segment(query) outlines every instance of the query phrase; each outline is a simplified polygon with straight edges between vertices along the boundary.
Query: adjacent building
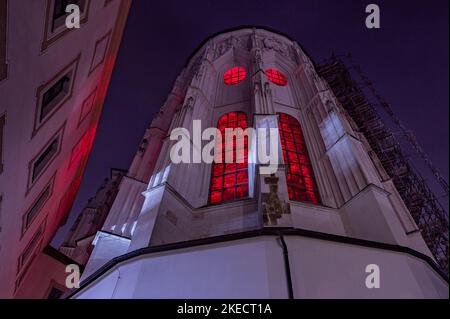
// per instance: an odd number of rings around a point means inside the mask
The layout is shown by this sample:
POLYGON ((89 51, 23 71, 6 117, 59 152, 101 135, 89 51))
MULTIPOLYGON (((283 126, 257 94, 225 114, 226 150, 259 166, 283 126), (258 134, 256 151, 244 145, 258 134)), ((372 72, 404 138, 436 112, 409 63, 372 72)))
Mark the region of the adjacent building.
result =
POLYGON ((392 180, 361 130, 343 106, 304 49, 288 36, 263 28, 242 28, 218 34, 206 40, 192 56, 177 79, 165 103, 147 130, 128 172, 121 180, 118 192, 103 226, 93 240, 94 248, 85 269, 81 288, 69 296, 76 298, 448 298, 448 278, 438 267, 415 222, 392 180), (197 132, 193 120, 201 120, 202 128, 215 127, 222 133, 231 128, 274 129, 278 151, 275 155, 280 165, 270 175, 259 170, 265 166, 257 155, 258 140, 245 135, 229 145, 224 138, 216 140, 216 151, 244 154, 230 162, 174 163, 170 154, 177 141, 169 137, 176 127, 193 148, 203 149, 208 141, 196 145, 197 132), (380 275, 380 286, 376 289, 367 277, 375 271, 380 275))
MULTIPOLYGON (((0 298, 11 298, 19 291, 27 290, 26 285, 33 285, 30 269, 46 269, 34 264, 47 258, 41 256, 57 230, 66 219, 80 184, 94 138, 131 3, 130 0, 48 0, 22 1, 0 0, 0 261, 0 298), (68 29, 65 23, 67 15, 65 9, 68 4, 78 4, 81 15, 81 25, 79 29, 68 29)), ((35 296, 44 297, 45 290, 51 291, 51 287, 43 287, 44 292, 36 292, 35 296)))
POLYGON ((101 229, 117 194, 119 185, 125 172, 117 169, 112 169, 110 178, 106 178, 103 183, 97 191, 94 197, 90 198, 87 204, 79 215, 67 234, 65 239, 59 250, 60 252, 74 260, 79 264, 85 266, 92 251, 93 247, 92 243, 97 231, 101 229))
POLYGON ((80 264, 48 244, 34 258, 33 262, 27 272, 26 281, 16 289, 14 296, 17 299, 60 299, 64 294, 69 292, 71 290, 66 285, 66 280, 69 274, 66 270, 67 265, 71 267, 77 266, 81 273, 84 269, 82 264, 80 264))

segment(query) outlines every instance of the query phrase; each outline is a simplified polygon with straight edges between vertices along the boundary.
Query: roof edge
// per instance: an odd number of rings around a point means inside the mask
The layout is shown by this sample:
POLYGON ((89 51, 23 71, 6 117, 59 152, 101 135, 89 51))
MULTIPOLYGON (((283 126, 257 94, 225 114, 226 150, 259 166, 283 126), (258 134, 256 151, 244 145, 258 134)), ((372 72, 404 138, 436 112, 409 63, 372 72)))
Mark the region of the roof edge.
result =
POLYGON ((277 30, 269 26, 259 25, 240 25, 235 27, 224 29, 220 31, 214 33, 208 37, 203 40, 194 50, 189 56, 184 65, 184 69, 188 66, 193 57, 206 45, 208 41, 222 34, 228 33, 245 29, 255 29, 264 30, 284 37, 293 42, 297 43, 300 47, 305 55, 310 59, 312 63, 316 66, 315 62, 307 51, 299 42, 287 34, 283 32, 277 30))

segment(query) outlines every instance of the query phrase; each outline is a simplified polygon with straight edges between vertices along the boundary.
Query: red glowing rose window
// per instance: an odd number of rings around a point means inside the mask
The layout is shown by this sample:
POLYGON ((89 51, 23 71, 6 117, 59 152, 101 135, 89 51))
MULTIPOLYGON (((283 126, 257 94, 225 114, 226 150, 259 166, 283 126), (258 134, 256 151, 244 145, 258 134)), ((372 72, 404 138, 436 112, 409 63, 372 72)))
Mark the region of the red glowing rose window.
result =
POLYGON ((286 86, 288 82, 288 81, 285 75, 280 71, 276 69, 267 69, 266 71, 266 75, 270 81, 280 86, 286 86))
POLYGON ((293 117, 284 113, 278 113, 279 117, 279 130, 285 164, 287 165, 287 176, 286 176, 289 198, 296 201, 307 202, 318 204, 320 200, 316 184, 312 167, 307 150, 299 122, 293 117))
POLYGON ((222 136, 222 140, 217 142, 216 149, 222 149, 222 161, 218 162, 214 161, 212 165, 212 174, 209 201, 212 205, 248 197, 248 140, 247 136, 243 136, 244 141, 241 140, 237 141, 235 135, 233 138, 233 144, 226 145, 225 138, 225 128, 242 128, 244 131, 248 126, 246 113, 241 112, 231 112, 224 115, 219 119, 217 127, 220 131, 222 136), (232 151, 233 159, 232 163, 225 163, 225 156, 228 151, 232 151), (237 152, 242 152, 243 160, 237 161, 237 152))
POLYGON ((225 72, 224 75, 224 83, 228 85, 233 85, 238 83, 245 79, 247 73, 244 67, 233 67, 225 72))

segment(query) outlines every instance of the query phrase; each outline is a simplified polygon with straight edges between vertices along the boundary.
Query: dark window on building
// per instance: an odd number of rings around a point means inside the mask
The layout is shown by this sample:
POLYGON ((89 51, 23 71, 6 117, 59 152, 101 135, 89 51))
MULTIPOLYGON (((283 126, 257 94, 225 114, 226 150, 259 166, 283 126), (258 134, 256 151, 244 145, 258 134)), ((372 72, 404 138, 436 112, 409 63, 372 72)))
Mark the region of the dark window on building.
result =
POLYGON ((66 95, 69 91, 70 87, 70 79, 69 75, 65 75, 60 79, 43 94, 41 109, 40 115, 39 117, 39 121, 43 121, 43 120, 55 107, 66 95))
POLYGON ((44 189, 44 190, 34 202, 30 208, 29 208, 24 216, 23 225, 23 232, 25 232, 31 224, 32 222, 41 210, 47 201, 50 196, 52 192, 53 179, 53 177, 51 181, 44 189))
POLYGON ((37 99, 34 126, 32 135, 35 136, 39 130, 65 103, 71 99, 73 91, 80 55, 77 56, 77 57, 45 83, 37 88, 37 99))
POLYGON ((3 171, 3 153, 4 141, 3 143, 4 130, 6 119, 6 115, 2 115, 1 117, 0 115, 0 175, 3 171))
POLYGON ((31 183, 37 180, 37 179, 55 157, 59 151, 61 137, 59 133, 48 145, 36 158, 31 164, 31 183))
POLYGON ((7 0, 0 0, 0 81, 6 78, 7 74, 6 53, 6 29, 7 25, 6 21, 7 17, 7 0))
POLYGON ((44 151, 33 164, 33 169, 32 180, 34 181, 35 179, 42 171, 51 160, 57 152, 59 143, 58 139, 56 139, 52 141, 52 142, 44 151))
POLYGON ((49 295, 48 293, 47 299, 60 299, 61 297, 64 293, 65 292, 55 287, 52 287, 50 290, 49 295))
POLYGON ((84 11, 86 2, 85 0, 54 0, 54 4, 52 20, 52 31, 53 31, 64 24, 66 19, 67 14, 66 9, 68 5, 73 4, 78 5, 80 9, 80 11, 81 15, 84 11))
POLYGON ((22 253, 19 257, 18 265, 19 271, 23 268, 23 267, 31 258, 37 246, 38 246, 39 242, 42 237, 44 230, 44 224, 42 224, 32 238, 22 253))
POLYGON ((54 3, 54 9, 53 16, 53 20, 55 20, 61 17, 66 15, 66 7, 70 4, 77 4, 78 1, 74 0, 55 0, 54 3))
POLYGON ((228 146, 225 141, 225 128, 240 128, 244 130, 248 127, 247 118, 246 114, 242 112, 231 112, 224 115, 219 119, 217 127, 220 131, 223 139, 216 144, 216 149, 221 148, 222 159, 221 163, 213 162, 209 203, 213 204, 217 204, 234 200, 248 197, 248 137, 244 135, 244 142, 237 141, 235 136, 234 136, 232 145, 228 146), (233 163, 225 163, 225 158, 226 152, 233 151, 233 163), (237 152, 242 151, 243 147, 243 159, 242 163, 238 163, 237 158, 237 152))
POLYGON ((278 124, 285 164, 287 165, 287 176, 286 176, 289 198, 296 201, 309 202, 317 204, 320 202, 319 196, 312 167, 300 125, 297 119, 285 113, 278 113, 279 117, 279 122, 278 124))

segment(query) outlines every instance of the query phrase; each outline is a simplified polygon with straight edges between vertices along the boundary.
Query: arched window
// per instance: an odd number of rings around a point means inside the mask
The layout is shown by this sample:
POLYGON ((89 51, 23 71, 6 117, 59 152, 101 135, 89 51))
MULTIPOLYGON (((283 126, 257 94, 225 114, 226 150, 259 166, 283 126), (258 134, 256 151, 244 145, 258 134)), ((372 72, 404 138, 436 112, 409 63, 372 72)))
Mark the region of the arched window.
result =
POLYGON ((279 117, 278 124, 284 159, 288 169, 286 178, 289 196, 291 200, 306 202, 311 202, 316 204, 320 202, 317 186, 315 180, 313 171, 300 125, 297 119, 285 113, 278 113, 279 117))
POLYGON ((233 85, 238 83, 245 79, 247 73, 244 67, 234 67, 227 70, 224 74, 224 83, 228 85, 233 85))
POLYGON ((235 135, 233 138, 233 143, 232 147, 233 155, 233 163, 225 163, 225 152, 231 151, 231 146, 226 148, 225 137, 225 128, 240 128, 244 130, 248 127, 247 118, 246 114, 242 112, 231 112, 222 116, 218 121, 217 127, 220 131, 222 136, 222 141, 217 143, 216 148, 220 147, 222 150, 222 163, 213 162, 212 167, 212 174, 209 201, 212 205, 220 203, 248 197, 248 138, 244 135, 244 143, 237 143, 235 135), (241 163, 237 163, 236 158, 237 147, 244 147, 244 159, 241 163))
POLYGON ((288 80, 284 73, 276 69, 272 69, 274 68, 270 69, 267 69, 266 71, 266 75, 269 80, 275 84, 279 86, 286 86, 288 82, 288 80))

